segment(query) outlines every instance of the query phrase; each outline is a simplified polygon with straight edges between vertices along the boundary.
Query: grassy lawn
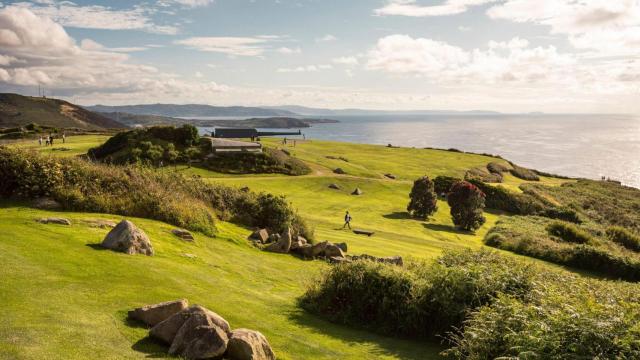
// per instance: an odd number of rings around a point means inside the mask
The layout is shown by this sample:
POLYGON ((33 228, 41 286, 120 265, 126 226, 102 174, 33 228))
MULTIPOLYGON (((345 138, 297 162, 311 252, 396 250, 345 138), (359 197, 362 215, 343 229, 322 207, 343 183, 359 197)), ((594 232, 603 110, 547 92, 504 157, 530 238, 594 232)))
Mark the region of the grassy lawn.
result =
POLYGON ((106 135, 82 135, 78 136, 67 136, 65 143, 63 144, 61 139, 54 139, 54 146, 39 145, 37 140, 29 140, 27 141, 14 143, 12 146, 33 150, 36 150, 48 154, 53 154, 59 156, 75 156, 83 154, 86 154, 89 149, 98 145, 106 141, 106 140, 112 136, 106 135))
MULTIPOLYGON (((157 255, 153 257, 123 255, 88 246, 100 242, 108 230, 92 228, 82 220, 101 218, 118 220, 117 216, 80 213, 52 213, 31 209, 19 204, 0 202, 0 300, 3 304, 3 321, 0 327, 0 358, 61 359, 162 357, 166 349, 145 338, 147 330, 125 322, 126 310, 140 305, 181 298, 209 307, 227 319, 234 328, 243 327, 259 330, 267 336, 279 359, 434 359, 442 348, 438 344, 394 339, 335 325, 309 315, 297 308, 296 301, 314 276, 330 266, 320 261, 303 261, 291 256, 266 253, 254 248, 245 240, 250 231, 228 223, 219 223, 219 237, 211 238, 196 234, 196 243, 184 243, 169 233, 171 226, 156 221, 133 219, 151 238, 157 255), (54 215, 68 217, 74 222, 71 227, 37 224, 35 218, 54 215)), ((286 149, 310 165, 314 171, 310 175, 295 177, 276 175, 230 176, 196 168, 168 167, 163 170, 199 176, 208 181, 285 195, 316 230, 317 239, 348 243, 350 254, 366 253, 381 256, 401 255, 406 257, 433 258, 448 248, 481 247, 484 235, 503 215, 486 212, 487 223, 474 234, 457 231, 451 222, 447 204, 440 200, 438 212, 428 221, 416 221, 405 216, 411 182, 421 175, 445 175, 462 177, 467 169, 497 160, 491 157, 438 150, 399 148, 318 141, 306 141, 286 149), (353 226, 377 232, 373 237, 359 236, 341 228, 345 210, 352 212, 353 226), (342 167, 348 175, 334 175, 332 169, 342 167), (357 186, 364 191, 362 196, 349 195, 357 186), (384 173, 393 173, 398 180, 385 179, 384 173), (328 189, 330 183, 337 183, 342 190, 328 189), (346 157, 348 162, 327 157, 346 157)), ((70 151, 55 151, 30 142, 15 145, 63 156, 78 155, 106 140, 107 136, 78 136, 54 147, 68 147, 70 151)), ((515 190, 523 181, 508 175, 505 184, 515 190)), ((281 147, 278 139, 267 139, 265 146, 281 147)), ((559 180, 543 178, 542 184, 559 184, 559 180)))

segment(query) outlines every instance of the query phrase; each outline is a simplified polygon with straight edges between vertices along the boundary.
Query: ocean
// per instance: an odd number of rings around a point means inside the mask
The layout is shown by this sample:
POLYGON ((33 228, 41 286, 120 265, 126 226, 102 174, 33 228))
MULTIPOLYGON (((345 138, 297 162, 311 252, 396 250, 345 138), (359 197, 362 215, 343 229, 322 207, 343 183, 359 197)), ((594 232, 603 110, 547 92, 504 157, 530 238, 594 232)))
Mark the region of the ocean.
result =
POLYGON ((470 152, 497 154, 522 166, 562 175, 598 179, 602 176, 621 181, 623 184, 640 188, 640 117, 625 115, 423 115, 368 116, 333 116, 327 117, 341 122, 330 124, 318 124, 302 130, 308 139, 332 140, 359 143, 415 147, 453 148, 470 152))

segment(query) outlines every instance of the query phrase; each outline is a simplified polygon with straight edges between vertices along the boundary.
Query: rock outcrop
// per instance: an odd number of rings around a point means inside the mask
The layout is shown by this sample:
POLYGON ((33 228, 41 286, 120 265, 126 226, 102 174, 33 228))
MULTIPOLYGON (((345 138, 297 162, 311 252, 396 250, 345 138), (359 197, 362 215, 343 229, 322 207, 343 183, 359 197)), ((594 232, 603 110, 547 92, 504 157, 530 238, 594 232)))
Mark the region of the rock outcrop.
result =
POLYGON ((231 332, 227 349, 227 358, 238 360, 275 360, 275 355, 270 346, 266 338, 260 332, 246 329, 237 329, 231 332))
POLYGON ((131 222, 127 220, 123 220, 114 228, 109 232, 101 244, 102 247, 127 254, 143 254, 151 257, 154 253, 152 245, 147 235, 142 230, 138 228, 131 222))
POLYGON ((267 229, 259 229, 250 235, 250 239, 258 241, 263 244, 268 242, 269 240, 269 233, 267 229))
POLYGON ((45 224, 52 224, 67 225, 71 225, 71 221, 69 219, 56 217, 50 217, 48 218, 43 218, 36 220, 40 223, 45 224))
POLYGON ((359 188, 357 188, 350 194, 354 195, 359 196, 363 194, 363 191, 359 188))
POLYGON ((342 188, 337 184, 333 183, 328 186, 328 187, 332 189, 339 190, 342 188))
POLYGON ((128 318, 141 321, 150 326, 154 326, 163 321, 187 308, 188 306, 188 301, 184 299, 172 301, 140 307, 128 312, 128 318))
POLYGON ((292 232, 290 228, 289 228, 281 234, 280 233, 279 239, 275 242, 269 245, 265 249, 266 251, 278 253, 287 253, 290 251, 292 243, 292 232))
POLYGON ((214 325, 226 332, 230 332, 230 326, 228 322, 219 315, 199 305, 194 305, 175 314, 154 326, 150 331, 150 335, 168 344, 172 344, 174 339, 179 331, 187 321, 193 318, 189 324, 192 325, 197 324, 197 326, 209 326, 214 325))
POLYGON ((190 241, 190 242, 194 241, 194 238, 192 234, 188 231, 184 229, 176 228, 171 231, 174 235, 185 241, 190 241))

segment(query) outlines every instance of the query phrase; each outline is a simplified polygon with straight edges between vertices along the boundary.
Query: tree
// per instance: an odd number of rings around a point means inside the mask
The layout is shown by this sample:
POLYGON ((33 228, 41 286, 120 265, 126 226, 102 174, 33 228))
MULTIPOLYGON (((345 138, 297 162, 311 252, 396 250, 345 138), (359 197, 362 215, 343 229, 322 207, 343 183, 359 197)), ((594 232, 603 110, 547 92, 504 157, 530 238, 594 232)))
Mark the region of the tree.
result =
POLYGON ((410 193, 410 201, 407 207, 407 210, 413 218, 426 219, 437 210, 437 195, 434 189, 434 184, 426 175, 414 181, 413 187, 410 193))
POLYGON ((184 153, 184 155, 187 159, 189 168, 191 167, 191 163, 193 159, 199 157, 200 155, 201 154, 199 149, 197 148, 191 147, 187 149, 186 149, 184 153))
POLYGON ((179 152, 175 150, 175 145, 172 143, 168 143, 164 153, 164 158, 171 164, 177 165, 176 164, 176 160, 177 160, 179 156, 179 152))
POLYGON ((143 153, 142 149, 136 147, 131 150, 131 158, 132 162, 138 163, 140 160, 143 153))
POLYGON ((158 164, 158 160, 162 158, 163 152, 163 148, 159 145, 152 145, 146 150, 145 155, 145 157, 150 160, 152 164, 156 165, 158 164))
POLYGON ((486 220, 483 215, 483 210, 485 206, 485 194, 473 184, 465 181, 459 181, 453 185, 447 197, 449 206, 451 207, 451 215, 454 224, 464 230, 473 231, 479 228, 486 220))

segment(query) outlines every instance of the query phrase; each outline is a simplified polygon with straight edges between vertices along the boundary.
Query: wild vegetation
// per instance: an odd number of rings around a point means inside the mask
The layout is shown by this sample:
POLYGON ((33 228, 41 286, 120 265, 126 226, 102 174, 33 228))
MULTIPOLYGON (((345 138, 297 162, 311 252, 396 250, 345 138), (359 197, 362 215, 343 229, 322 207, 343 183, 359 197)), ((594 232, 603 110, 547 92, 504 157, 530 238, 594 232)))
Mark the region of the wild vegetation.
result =
POLYGON ((484 199, 485 197, 484 193, 474 185, 465 181, 461 181, 454 184, 447 195, 447 199, 448 203, 451 208, 451 214, 453 222, 456 226, 468 231, 473 231, 477 229, 486 222, 483 212, 485 205, 484 199))
POLYGON ((409 195, 410 199, 410 202, 407 207, 407 210, 413 218, 425 219, 437 211, 437 195, 434 189, 434 183, 426 176, 415 181, 409 195))
POLYGON ((213 171, 230 174, 271 174, 302 175, 310 174, 311 170, 308 165, 292 156, 281 150, 270 148, 266 148, 260 153, 230 153, 214 154, 206 159, 203 166, 213 171))

